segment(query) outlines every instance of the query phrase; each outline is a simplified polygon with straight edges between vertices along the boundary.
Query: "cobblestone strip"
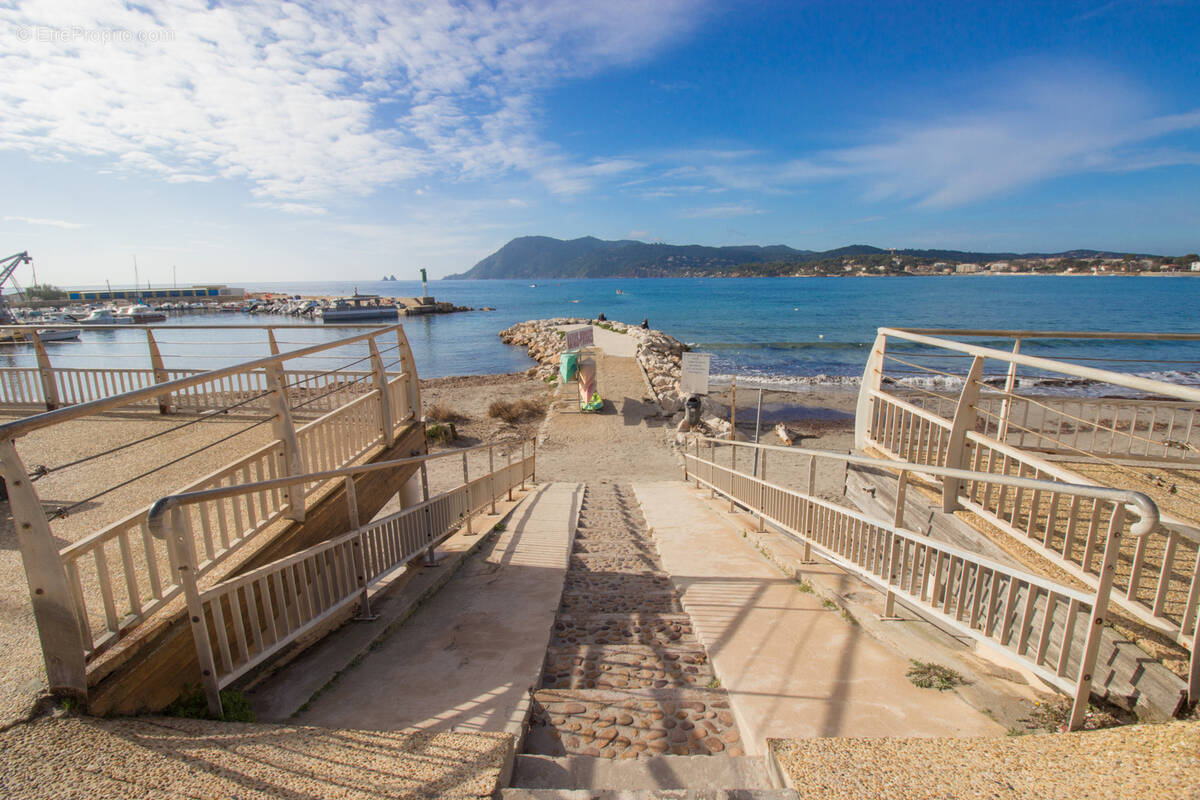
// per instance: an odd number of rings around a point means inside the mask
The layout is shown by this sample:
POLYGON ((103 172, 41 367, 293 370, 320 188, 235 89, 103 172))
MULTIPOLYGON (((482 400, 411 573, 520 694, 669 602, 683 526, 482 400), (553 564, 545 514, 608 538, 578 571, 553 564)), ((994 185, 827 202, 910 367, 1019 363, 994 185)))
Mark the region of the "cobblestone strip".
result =
POLYGON ((542 688, 535 692, 533 720, 525 745, 526 752, 553 756, 578 755, 612 758, 642 758, 657 755, 744 754, 726 693, 717 686, 707 654, 695 636, 690 619, 680 606, 678 594, 664 571, 631 489, 601 484, 587 487, 582 504, 574 548, 553 635, 544 666, 542 688))

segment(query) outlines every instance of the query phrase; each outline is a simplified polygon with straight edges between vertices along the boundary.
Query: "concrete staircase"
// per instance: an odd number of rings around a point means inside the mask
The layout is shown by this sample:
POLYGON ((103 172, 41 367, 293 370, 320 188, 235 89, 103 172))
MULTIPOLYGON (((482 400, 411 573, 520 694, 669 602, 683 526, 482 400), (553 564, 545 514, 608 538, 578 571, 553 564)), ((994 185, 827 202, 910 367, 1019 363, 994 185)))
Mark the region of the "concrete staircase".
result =
POLYGON ((520 755, 516 760, 511 788, 503 790, 502 797, 511 800, 526 798, 639 798, 662 797, 695 798, 761 798, 765 800, 784 800, 797 797, 793 790, 775 788, 762 758, 754 757, 671 756, 617 761, 578 756, 558 757, 520 755), (581 786, 601 787, 590 789, 574 789, 581 786))
POLYGON ((534 692, 532 715, 522 754, 517 757, 511 786, 502 793, 505 798, 574 797, 796 797, 793 791, 776 789, 761 758, 746 758, 733 710, 670 580, 664 571, 631 488, 601 484, 588 486, 583 499, 570 562, 539 689, 534 692))

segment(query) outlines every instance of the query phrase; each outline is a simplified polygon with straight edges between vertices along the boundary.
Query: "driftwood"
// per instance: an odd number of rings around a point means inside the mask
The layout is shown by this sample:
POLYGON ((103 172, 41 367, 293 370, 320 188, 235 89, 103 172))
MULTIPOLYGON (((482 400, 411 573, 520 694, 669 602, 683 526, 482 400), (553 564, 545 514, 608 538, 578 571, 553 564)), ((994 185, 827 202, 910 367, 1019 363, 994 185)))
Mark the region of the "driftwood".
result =
POLYGON ((776 424, 774 431, 786 447, 787 446, 792 446, 797 436, 790 431, 783 422, 776 424))

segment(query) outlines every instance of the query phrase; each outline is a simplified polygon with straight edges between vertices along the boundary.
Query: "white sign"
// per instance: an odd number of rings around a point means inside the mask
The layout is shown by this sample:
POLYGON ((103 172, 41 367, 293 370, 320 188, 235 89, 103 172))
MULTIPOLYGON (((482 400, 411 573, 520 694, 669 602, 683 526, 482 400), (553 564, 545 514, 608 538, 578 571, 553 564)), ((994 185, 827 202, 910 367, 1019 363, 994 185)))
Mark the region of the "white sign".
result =
POLYGON ((566 351, 574 351, 586 347, 594 346, 593 327, 589 325, 576 328, 566 332, 566 351))
POLYGON ((693 394, 706 395, 709 390, 709 378, 711 354, 690 352, 684 352, 682 356, 681 369, 681 393, 686 394, 693 394))

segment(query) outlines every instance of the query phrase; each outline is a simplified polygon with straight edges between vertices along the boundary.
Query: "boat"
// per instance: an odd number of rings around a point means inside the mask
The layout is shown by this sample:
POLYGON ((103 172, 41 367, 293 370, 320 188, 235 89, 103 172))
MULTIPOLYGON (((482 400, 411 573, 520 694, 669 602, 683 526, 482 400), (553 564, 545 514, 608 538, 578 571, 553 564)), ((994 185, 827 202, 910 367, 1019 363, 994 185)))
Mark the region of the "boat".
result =
POLYGON ((123 308, 118 312, 118 316, 123 317, 128 317, 130 322, 137 324, 142 324, 167 321, 167 314, 143 304, 137 304, 123 308))
POLYGON ((356 293, 350 297, 338 299, 334 306, 321 311, 322 322, 326 324, 384 321, 396 322, 400 318, 396 305, 382 303, 380 296, 356 293))
POLYGON ((86 318, 82 320, 82 324, 89 325, 106 325, 129 324, 133 324, 133 318, 128 315, 117 314, 110 308, 104 308, 94 309, 86 318))
POLYGON ((79 341, 80 333, 79 329, 62 328, 37 329, 38 338, 43 342, 79 341))

